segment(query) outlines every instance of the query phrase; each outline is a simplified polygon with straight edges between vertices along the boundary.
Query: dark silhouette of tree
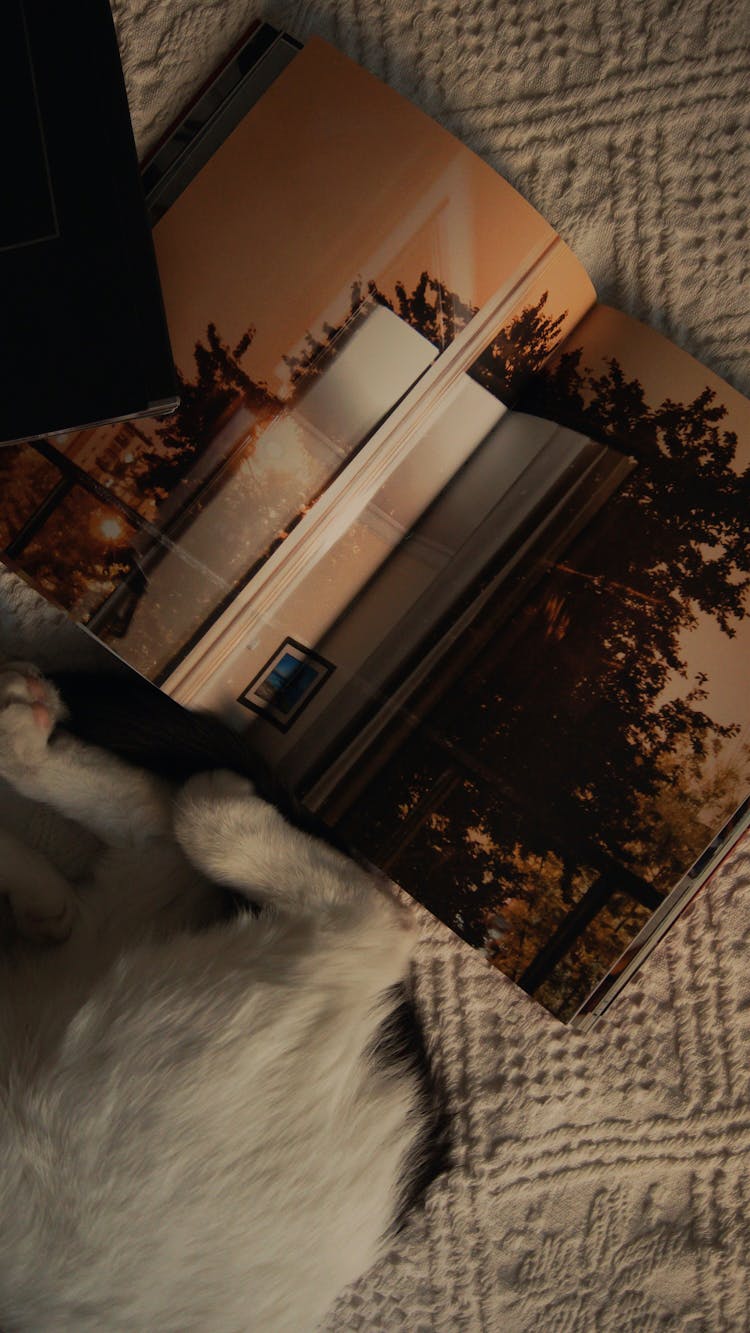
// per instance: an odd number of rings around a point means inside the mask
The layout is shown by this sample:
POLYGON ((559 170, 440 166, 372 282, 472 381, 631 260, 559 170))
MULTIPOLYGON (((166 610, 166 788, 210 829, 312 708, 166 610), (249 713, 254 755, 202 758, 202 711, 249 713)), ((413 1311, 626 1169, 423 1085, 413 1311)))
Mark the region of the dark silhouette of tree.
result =
MULTIPOLYGON (((639 462, 636 471, 544 574, 509 623, 503 620, 507 586, 484 606, 478 623, 420 690, 435 701, 341 822, 345 834, 376 862, 389 843, 391 873, 477 945, 495 930, 506 959, 513 954, 522 972, 534 942, 549 937, 570 908, 607 867, 622 867, 626 891, 613 896, 550 981, 561 1005, 574 1007, 648 913, 627 890, 632 875, 666 892, 705 845, 703 765, 738 729, 712 719, 705 672, 689 677, 684 635, 708 617, 731 639, 748 611, 750 471, 737 468, 737 437, 723 425, 727 411, 709 387, 684 404, 668 398, 652 407, 641 384, 611 358, 598 373, 584 366, 581 350, 562 353, 550 367, 537 366, 519 405, 627 452, 639 462), (683 800, 679 831, 669 833, 670 788, 679 780, 693 795, 683 800), (512 917, 517 922, 512 940, 506 930, 512 917)), ((527 337, 555 339, 555 320, 544 326, 543 302, 521 316, 527 337)), ((508 329, 498 361, 512 368, 513 329, 508 329)))
MULTIPOLYGON (((424 270, 411 293, 401 281, 396 282, 392 294, 388 295, 373 281, 354 280, 350 294, 349 309, 338 325, 324 324, 319 337, 308 331, 302 349, 284 359, 294 383, 309 375, 320 373, 330 356, 335 355, 343 340, 374 305, 380 305, 392 311, 441 351, 445 349, 477 313, 477 309, 424 270)), ((544 292, 539 299, 514 316, 476 360, 468 374, 508 405, 518 399, 528 381, 538 374, 561 340, 566 310, 554 318, 546 309, 550 293, 544 292)))
MULTIPOLYGON (((628 378, 615 358, 607 361, 603 375, 581 367, 582 352, 578 350, 561 355, 557 363, 537 376, 520 405, 622 450, 636 459, 640 467, 608 508, 607 521, 611 533, 610 568, 602 568, 601 575, 614 577, 615 566, 620 580, 639 594, 641 607, 651 606, 650 623, 674 643, 679 632, 694 625, 697 610, 714 618, 729 638, 735 634, 733 621, 746 615, 750 568, 747 516, 750 511, 750 469, 737 470, 737 434, 721 426, 727 411, 708 386, 688 403, 677 403, 668 398, 654 408, 648 404, 640 381, 628 378)), ((665 652, 670 668, 681 669, 677 646, 665 652)))
POLYGON ((475 362, 469 373, 479 383, 507 404, 515 404, 530 380, 541 372, 560 340, 567 311, 554 318, 545 311, 549 293, 545 291, 536 303, 524 308, 501 332, 475 362))
POLYGON ((451 291, 440 281, 432 277, 425 271, 421 275, 412 293, 408 293, 402 282, 395 283, 395 297, 390 301, 370 283, 369 290, 373 296, 417 330, 439 350, 443 350, 469 322, 477 312, 476 308, 462 300, 459 295, 451 291))
POLYGON ((358 279, 352 283, 348 312, 337 325, 324 324, 319 337, 308 331, 305 337, 304 346, 296 353, 284 358, 294 384, 311 374, 319 374, 331 356, 335 355, 346 337, 376 304, 392 311, 419 332, 441 352, 476 314, 476 308, 466 302, 425 270, 410 294, 402 282, 397 281, 391 296, 381 290, 375 281, 358 279))
POLYGON ((178 372, 180 404, 175 414, 156 431, 157 443, 153 450, 143 452, 140 459, 141 469, 134 479, 142 493, 164 497, 190 469, 194 461, 214 438, 223 416, 232 405, 241 400, 260 417, 279 409, 280 404, 270 392, 266 383, 253 381, 239 362, 251 345, 256 331, 253 325, 244 333, 233 349, 223 341, 214 323, 209 323, 204 341, 198 340, 194 347, 195 376, 190 380, 178 372))

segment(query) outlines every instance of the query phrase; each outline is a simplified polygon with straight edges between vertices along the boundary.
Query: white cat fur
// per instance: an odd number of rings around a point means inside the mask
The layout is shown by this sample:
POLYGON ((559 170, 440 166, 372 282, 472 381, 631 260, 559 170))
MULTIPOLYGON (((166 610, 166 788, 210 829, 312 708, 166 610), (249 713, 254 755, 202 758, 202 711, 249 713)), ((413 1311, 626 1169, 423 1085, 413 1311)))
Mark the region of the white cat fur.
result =
POLYGON ((333 849, 292 827, 241 778, 222 772, 195 777, 177 795, 160 781, 54 729, 62 709, 54 688, 26 664, 0 671, 0 773, 20 791, 93 829, 104 845, 92 883, 73 885, 10 834, 0 840, 0 888, 8 897, 17 924, 0 951, 0 1323, 3 1333, 76 1333, 127 1330, 143 1333, 295 1333, 314 1328, 340 1290, 374 1263, 397 1202, 398 1179, 420 1133, 415 1075, 368 1060, 368 1047, 393 1001, 387 990, 405 974, 414 936, 410 916, 367 873, 333 849), (265 904, 259 914, 220 920, 218 882, 265 904))

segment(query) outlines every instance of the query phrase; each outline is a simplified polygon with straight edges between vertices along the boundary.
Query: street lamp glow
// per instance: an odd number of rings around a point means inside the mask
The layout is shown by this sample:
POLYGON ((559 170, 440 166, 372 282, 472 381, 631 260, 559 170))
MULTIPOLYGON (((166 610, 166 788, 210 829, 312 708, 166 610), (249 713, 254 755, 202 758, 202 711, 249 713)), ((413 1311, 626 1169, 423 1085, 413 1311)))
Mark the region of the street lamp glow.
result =
POLYGON ((110 540, 117 540, 123 535, 124 529, 124 525, 120 519, 113 517, 107 517, 102 519, 99 525, 99 530, 102 536, 110 540))

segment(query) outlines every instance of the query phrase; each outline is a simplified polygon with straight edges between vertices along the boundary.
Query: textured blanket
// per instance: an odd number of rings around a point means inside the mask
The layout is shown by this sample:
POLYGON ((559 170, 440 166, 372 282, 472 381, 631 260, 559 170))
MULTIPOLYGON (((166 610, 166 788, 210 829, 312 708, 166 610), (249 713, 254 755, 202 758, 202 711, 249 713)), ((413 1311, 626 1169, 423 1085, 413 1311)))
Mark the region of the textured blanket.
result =
MULTIPOLYGON (((541 1011, 426 915, 418 966, 420 1003, 447 1085, 454 1119, 455 1164, 384 1261, 342 1299, 330 1316, 330 1330, 493 1333, 712 1332, 750 1329, 746 1258, 750 1245, 750 1128, 748 943, 750 939, 750 848, 745 841, 593 1034, 575 1036, 541 1011)), ((317 31, 397 87, 478 151, 544 213, 588 266, 602 298, 655 325, 748 394, 747 202, 750 57, 744 0, 572 0, 422 0, 321 0, 316 7, 270 0, 264 16, 300 35, 317 31)), ((247 25, 255 10, 246 0, 118 0, 114 3, 139 146, 146 149, 247 25)), ((7 575, 0 578, 0 651, 34 655, 48 664, 106 657, 7 575)), ((83 854, 72 830, 39 816, 28 831, 67 865, 83 854)), ((0 799, 0 815, 11 816, 8 794, 0 799)))

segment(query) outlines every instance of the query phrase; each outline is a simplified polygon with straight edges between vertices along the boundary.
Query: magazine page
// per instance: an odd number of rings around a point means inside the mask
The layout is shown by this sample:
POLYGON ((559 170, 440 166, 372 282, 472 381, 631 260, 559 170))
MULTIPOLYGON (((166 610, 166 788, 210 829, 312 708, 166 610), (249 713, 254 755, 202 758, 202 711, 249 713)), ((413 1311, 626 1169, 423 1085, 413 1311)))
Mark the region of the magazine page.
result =
MULTIPOLYGON (((604 1009, 747 825, 750 756, 750 403, 730 386, 659 334, 616 310, 596 306, 536 378, 521 405, 626 450, 638 465, 611 505, 557 572, 553 594, 574 613, 575 632, 601 692, 607 694, 613 747, 606 764, 616 766, 617 786, 602 768, 587 800, 596 800, 601 840, 621 847, 620 859, 656 888, 664 901, 619 957, 584 1012, 604 1009)), ((575 745, 590 747, 593 740, 579 730, 575 745)))
POLYGON ((429 452, 434 468, 466 400, 490 406, 481 379, 466 371, 453 399, 445 396, 412 456, 296 587, 196 691, 200 703, 234 717, 244 707, 257 715, 249 736, 313 810, 562 1019, 571 1020, 599 980, 650 923, 668 918, 670 892, 687 873, 745 796, 750 775, 748 464, 750 460, 750 411, 744 398, 657 335, 629 321, 614 344, 620 317, 596 310, 551 359, 522 408, 502 415, 464 465, 416 520, 407 506, 429 452))
MULTIPOLYGON (((543 219, 500 177, 421 112, 320 40, 313 40, 294 58, 155 227, 155 244, 182 394, 181 409, 167 421, 138 421, 1 451, 3 558, 142 673, 159 684, 170 681, 221 617, 240 617, 239 633, 294 585, 312 550, 332 540, 331 506, 367 504, 408 456, 416 419, 449 393, 470 362, 529 300, 545 297, 551 316, 538 330, 537 346, 549 353, 594 302, 586 273, 543 219), (400 436, 392 437, 382 425, 399 413, 400 436), (419 402, 403 407, 415 385, 419 402)), ((429 505, 451 467, 459 470, 489 424, 482 415, 461 428, 410 511, 429 505)), ((517 364, 513 392, 524 378, 517 364)))

